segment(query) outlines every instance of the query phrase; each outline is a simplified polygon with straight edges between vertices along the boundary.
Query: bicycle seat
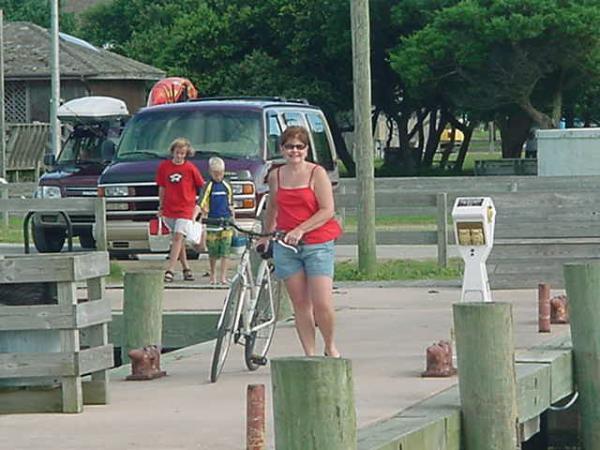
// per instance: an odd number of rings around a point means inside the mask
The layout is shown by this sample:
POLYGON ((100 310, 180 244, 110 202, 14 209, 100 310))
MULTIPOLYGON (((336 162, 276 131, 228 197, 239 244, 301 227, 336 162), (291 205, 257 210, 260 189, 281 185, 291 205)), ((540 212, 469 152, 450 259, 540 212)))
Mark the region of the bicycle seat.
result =
POLYGON ((265 249, 265 245, 260 245, 256 247, 256 250, 263 259, 267 260, 272 258, 273 256, 273 246, 271 243, 267 244, 265 249))

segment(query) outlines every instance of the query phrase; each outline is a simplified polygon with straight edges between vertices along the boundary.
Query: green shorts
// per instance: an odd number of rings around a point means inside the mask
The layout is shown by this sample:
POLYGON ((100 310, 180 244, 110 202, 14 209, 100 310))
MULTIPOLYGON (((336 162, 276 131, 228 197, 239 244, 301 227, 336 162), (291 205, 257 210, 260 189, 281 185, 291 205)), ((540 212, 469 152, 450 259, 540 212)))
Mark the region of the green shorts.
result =
POLYGON ((231 248, 231 244, 232 240, 233 232, 232 230, 223 230, 215 231, 207 230, 206 235, 206 244, 209 256, 209 257, 214 258, 219 258, 224 257, 229 255, 231 248))

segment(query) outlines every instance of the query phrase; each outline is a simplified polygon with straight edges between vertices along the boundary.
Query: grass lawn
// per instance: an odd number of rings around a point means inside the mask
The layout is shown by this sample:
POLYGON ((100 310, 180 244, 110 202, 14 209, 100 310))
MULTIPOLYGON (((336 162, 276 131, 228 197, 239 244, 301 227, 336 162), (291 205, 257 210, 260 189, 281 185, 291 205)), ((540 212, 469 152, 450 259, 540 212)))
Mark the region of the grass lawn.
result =
POLYGON ((335 281, 382 281, 405 280, 418 280, 433 279, 440 280, 457 279, 462 277, 463 263, 461 259, 457 258, 451 258, 447 268, 442 268, 437 265, 437 261, 433 260, 379 260, 375 277, 367 277, 359 272, 357 261, 346 261, 336 262, 335 267, 335 281))
POLYGON ((23 243, 23 219, 15 217, 10 217, 8 227, 4 226, 4 223, 0 224, 0 243, 23 243))

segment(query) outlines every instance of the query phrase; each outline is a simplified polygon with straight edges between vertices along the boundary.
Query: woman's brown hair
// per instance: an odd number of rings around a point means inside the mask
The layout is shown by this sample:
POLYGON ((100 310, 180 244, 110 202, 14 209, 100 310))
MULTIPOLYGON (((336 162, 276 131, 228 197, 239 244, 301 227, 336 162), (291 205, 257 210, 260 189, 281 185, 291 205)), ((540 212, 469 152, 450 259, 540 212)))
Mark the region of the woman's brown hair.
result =
POLYGON ((280 141, 282 146, 288 141, 294 138, 299 140, 309 148, 310 148, 310 138, 309 133, 307 129, 301 126, 288 126, 284 131, 281 136, 280 141))

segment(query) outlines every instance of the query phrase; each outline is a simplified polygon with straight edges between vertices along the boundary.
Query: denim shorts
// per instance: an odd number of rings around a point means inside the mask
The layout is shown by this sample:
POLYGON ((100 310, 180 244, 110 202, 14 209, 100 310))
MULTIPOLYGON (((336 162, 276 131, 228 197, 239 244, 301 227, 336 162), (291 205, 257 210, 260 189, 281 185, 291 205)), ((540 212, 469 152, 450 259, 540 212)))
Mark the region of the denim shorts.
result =
POLYGON ((334 240, 323 243, 315 244, 303 244, 298 247, 299 251, 298 253, 279 244, 275 243, 273 250, 274 263, 275 267, 275 275, 280 279, 284 280, 301 271, 304 271, 307 277, 322 276, 327 276, 333 279, 334 271, 334 240))

